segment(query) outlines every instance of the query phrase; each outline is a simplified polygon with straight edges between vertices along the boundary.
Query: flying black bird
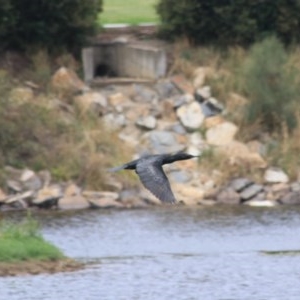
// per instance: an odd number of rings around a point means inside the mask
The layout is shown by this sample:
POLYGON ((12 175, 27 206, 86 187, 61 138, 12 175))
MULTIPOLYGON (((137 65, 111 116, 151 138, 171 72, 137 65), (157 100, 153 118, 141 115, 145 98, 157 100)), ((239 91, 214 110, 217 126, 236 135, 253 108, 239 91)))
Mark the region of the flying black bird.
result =
POLYGON ((193 155, 182 152, 178 152, 174 154, 147 155, 127 163, 121 166, 110 169, 111 172, 122 170, 122 169, 135 170, 139 177, 143 185, 162 202, 173 203, 177 202, 171 189, 169 181, 163 170, 162 165, 172 163, 179 160, 185 160, 197 157, 193 155))

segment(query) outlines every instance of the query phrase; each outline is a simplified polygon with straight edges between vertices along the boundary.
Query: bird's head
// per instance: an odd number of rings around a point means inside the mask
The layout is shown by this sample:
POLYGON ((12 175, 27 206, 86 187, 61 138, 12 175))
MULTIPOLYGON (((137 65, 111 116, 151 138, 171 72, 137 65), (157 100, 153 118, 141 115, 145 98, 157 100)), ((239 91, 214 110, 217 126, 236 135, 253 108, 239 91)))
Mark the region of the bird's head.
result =
POLYGON ((194 155, 189 153, 181 152, 183 151, 176 153, 175 152, 174 157, 176 157, 176 160, 183 160, 190 159, 192 158, 199 157, 199 155, 194 155))
POLYGON ((182 151, 181 151, 174 154, 166 155, 165 159, 164 160, 163 164, 173 163, 173 162, 181 160, 185 160, 197 157, 199 157, 200 156, 190 154, 182 151))

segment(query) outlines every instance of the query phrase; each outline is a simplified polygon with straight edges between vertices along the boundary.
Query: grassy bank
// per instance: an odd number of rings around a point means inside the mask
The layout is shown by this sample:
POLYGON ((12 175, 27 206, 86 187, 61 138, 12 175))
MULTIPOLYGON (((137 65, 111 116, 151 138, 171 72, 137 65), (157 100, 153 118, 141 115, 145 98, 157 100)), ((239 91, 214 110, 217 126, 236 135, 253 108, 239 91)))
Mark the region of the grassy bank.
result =
POLYGON ((158 1, 156 0, 130 0, 126 1, 118 0, 104 0, 103 11, 100 16, 100 24, 119 23, 124 23, 133 24, 153 22, 158 22, 158 16, 155 10, 155 6, 158 1))
POLYGON ((39 261, 53 261, 63 259, 65 258, 62 252, 58 248, 47 241, 42 237, 38 228, 37 222, 29 218, 24 221, 17 224, 9 222, 2 222, 0 225, 0 262, 11 262, 9 263, 15 262, 36 260, 39 261))

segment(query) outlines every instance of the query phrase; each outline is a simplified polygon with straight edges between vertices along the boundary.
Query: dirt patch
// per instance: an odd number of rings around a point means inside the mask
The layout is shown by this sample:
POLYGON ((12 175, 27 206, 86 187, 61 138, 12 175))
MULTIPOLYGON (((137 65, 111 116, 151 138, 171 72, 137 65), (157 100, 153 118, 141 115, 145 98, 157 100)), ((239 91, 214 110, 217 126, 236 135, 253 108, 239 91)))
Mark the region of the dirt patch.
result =
POLYGON ((44 273, 51 273, 49 274, 60 272, 69 272, 78 270, 83 268, 84 266, 83 264, 78 262, 71 259, 62 259, 64 260, 52 261, 39 261, 31 260, 33 261, 10 262, 0 262, 0 276, 4 277, 7 276, 13 276, 30 274, 33 275, 44 273))

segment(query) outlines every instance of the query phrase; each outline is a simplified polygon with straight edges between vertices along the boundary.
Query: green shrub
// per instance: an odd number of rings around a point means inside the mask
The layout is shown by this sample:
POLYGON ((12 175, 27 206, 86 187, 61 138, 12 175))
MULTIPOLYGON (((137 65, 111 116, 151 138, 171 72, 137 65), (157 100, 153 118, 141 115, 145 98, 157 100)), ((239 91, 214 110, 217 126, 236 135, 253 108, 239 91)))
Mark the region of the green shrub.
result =
POLYGON ((300 41, 300 36, 299 32, 300 26, 300 1, 273 0, 255 1, 244 0, 226 1, 213 0, 209 1, 205 0, 187 0, 183 1, 171 0, 160 0, 157 7, 157 11, 161 19, 161 31, 162 35, 168 38, 175 39, 181 36, 185 36, 191 41, 197 44, 212 43, 218 43, 227 45, 232 43, 247 44, 251 43, 267 35, 276 34, 282 41, 287 42, 300 41))
POLYGON ((297 103, 300 99, 300 90, 296 82, 295 71, 292 67, 288 67, 288 55, 282 44, 276 37, 270 37, 261 42, 254 45, 250 50, 249 56, 244 62, 240 76, 238 76, 241 80, 241 88, 249 100, 249 103, 245 111, 245 120, 248 125, 260 120, 265 129, 271 132, 281 129, 283 124, 287 125, 289 129, 295 128, 296 124, 297 103))
POLYGON ((0 31, 1 47, 8 48, 26 49, 29 47, 41 47, 51 50, 59 48, 66 48, 70 50, 78 49, 86 40, 89 35, 94 32, 96 27, 99 13, 102 9, 102 0, 4 0, 0 0, 0 31))

